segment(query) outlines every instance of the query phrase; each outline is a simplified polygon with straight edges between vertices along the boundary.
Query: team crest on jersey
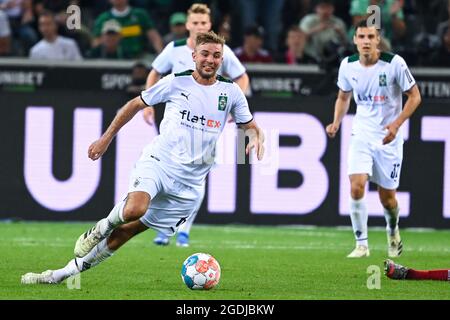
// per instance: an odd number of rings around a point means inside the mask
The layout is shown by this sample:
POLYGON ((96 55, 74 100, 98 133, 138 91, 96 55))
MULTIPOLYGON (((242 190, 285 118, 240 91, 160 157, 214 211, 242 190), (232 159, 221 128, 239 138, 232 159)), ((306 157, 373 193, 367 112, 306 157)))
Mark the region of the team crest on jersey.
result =
POLYGON ((387 86, 387 80, 386 75, 387 74, 383 73, 379 75, 379 85, 380 87, 384 87, 387 86))
POLYGON ((221 94, 218 99, 218 110, 223 111, 226 109, 227 101, 228 97, 226 95, 222 94, 221 94))

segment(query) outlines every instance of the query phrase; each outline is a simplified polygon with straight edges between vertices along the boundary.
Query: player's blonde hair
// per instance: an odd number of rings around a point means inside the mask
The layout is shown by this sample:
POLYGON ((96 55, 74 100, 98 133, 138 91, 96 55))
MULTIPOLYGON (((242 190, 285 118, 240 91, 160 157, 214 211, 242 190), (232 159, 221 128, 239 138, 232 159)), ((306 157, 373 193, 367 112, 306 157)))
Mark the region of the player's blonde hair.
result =
POLYGON ((196 38, 196 43, 195 45, 196 47, 202 44, 211 43, 220 44, 223 46, 225 43, 225 39, 220 35, 219 35, 212 31, 210 31, 206 33, 199 33, 196 38))
POLYGON ((187 14, 188 18, 190 14, 207 14, 210 18, 211 16, 211 11, 206 4, 199 3, 195 3, 188 9, 187 14))

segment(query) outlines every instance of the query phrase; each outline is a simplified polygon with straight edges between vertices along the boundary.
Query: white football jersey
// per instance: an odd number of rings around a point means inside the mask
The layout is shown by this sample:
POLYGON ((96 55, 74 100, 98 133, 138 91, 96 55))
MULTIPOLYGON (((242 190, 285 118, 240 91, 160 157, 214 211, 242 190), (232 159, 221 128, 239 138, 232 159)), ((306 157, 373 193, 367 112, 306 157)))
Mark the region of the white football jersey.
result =
POLYGON ((202 185, 214 162, 215 150, 216 143, 226 124, 228 114, 231 113, 237 124, 244 124, 250 122, 253 118, 250 112, 247 100, 237 84, 218 75, 215 84, 206 86, 199 84, 192 76, 192 69, 181 73, 171 74, 163 78, 154 85, 141 93, 141 98, 145 104, 153 106, 159 103, 166 102, 164 117, 160 126, 160 133, 144 150, 144 154, 160 161, 164 170, 171 176, 186 184, 202 185))
MULTIPOLYGON (((357 106, 356 114, 353 122, 352 135, 365 139, 373 139, 381 143, 382 139, 386 136, 387 132, 384 127, 394 121, 402 111, 402 93, 412 88, 415 84, 415 80, 411 74, 404 59, 398 55, 389 53, 382 52, 379 59, 376 64, 368 67, 364 66, 360 63, 358 54, 347 57, 342 61, 340 66, 337 85, 343 91, 353 91, 353 96, 357 106)), ((403 142, 403 136, 400 129, 394 141, 403 142)))
MULTIPOLYGON (((159 74, 176 73, 182 72, 189 69, 195 70, 195 64, 192 57, 193 50, 187 45, 187 39, 182 39, 184 40, 173 41, 166 45, 164 49, 155 59, 152 64, 152 66, 159 74)), ((223 46, 223 62, 217 74, 222 74, 232 79, 238 78, 246 72, 245 68, 229 47, 226 45, 223 46)))

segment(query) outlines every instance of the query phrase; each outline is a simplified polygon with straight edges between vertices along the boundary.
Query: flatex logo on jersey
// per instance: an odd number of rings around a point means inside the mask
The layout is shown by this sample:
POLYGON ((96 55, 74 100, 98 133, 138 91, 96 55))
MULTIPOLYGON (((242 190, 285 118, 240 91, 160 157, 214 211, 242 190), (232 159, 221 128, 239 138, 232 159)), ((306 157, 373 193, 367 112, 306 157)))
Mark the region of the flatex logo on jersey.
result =
POLYGON ((198 116, 197 115, 191 116, 191 112, 187 110, 180 111, 182 119, 182 120, 186 120, 192 123, 199 123, 203 126, 205 126, 211 128, 220 128, 221 126, 221 122, 213 119, 206 119, 204 115, 198 116))
POLYGON ((365 95, 357 93, 357 99, 358 99, 357 103, 362 103, 369 104, 373 102, 378 103, 384 103, 388 101, 388 96, 382 95, 370 95, 372 94, 365 95))

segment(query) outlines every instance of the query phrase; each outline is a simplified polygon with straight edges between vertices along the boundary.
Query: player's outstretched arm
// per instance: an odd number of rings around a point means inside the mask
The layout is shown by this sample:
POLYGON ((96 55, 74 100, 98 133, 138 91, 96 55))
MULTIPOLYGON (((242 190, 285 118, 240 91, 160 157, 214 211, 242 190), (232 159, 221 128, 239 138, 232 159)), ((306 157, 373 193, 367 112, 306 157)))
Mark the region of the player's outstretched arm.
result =
POLYGON ((146 106, 140 97, 136 97, 125 104, 118 112, 106 131, 99 139, 92 143, 88 149, 88 157, 93 160, 99 159, 106 151, 109 145, 114 137, 117 133, 127 122, 131 120, 138 111, 146 107, 146 106))
POLYGON ((388 132, 383 140, 383 144, 387 144, 394 140, 401 125, 409 118, 410 118, 420 104, 421 102, 421 95, 419 90, 417 84, 412 87, 412 88, 405 92, 404 92, 407 96, 407 100, 402 111, 398 117, 392 123, 388 124, 385 128, 388 132))
POLYGON ((329 124, 326 128, 327 133, 330 138, 334 138, 336 134, 339 129, 341 122, 343 118, 348 111, 350 104, 352 93, 351 91, 346 92, 342 90, 339 90, 337 100, 336 98, 333 123, 329 124))
POLYGON ((262 160, 264 155, 264 135, 261 129, 259 128, 254 120, 253 120, 246 124, 241 124, 240 123, 239 128, 244 129, 246 135, 249 136, 249 142, 246 148, 246 154, 248 155, 251 149, 255 149, 255 152, 257 156, 258 160, 262 160))
MULTIPOLYGON (((150 106, 146 108, 145 108, 143 112, 144 121, 151 126, 155 123, 155 114, 154 107, 150 106)), ((155 69, 152 69, 149 74, 146 81, 146 89, 150 88, 152 86, 157 82, 160 80, 161 76, 155 69)))

